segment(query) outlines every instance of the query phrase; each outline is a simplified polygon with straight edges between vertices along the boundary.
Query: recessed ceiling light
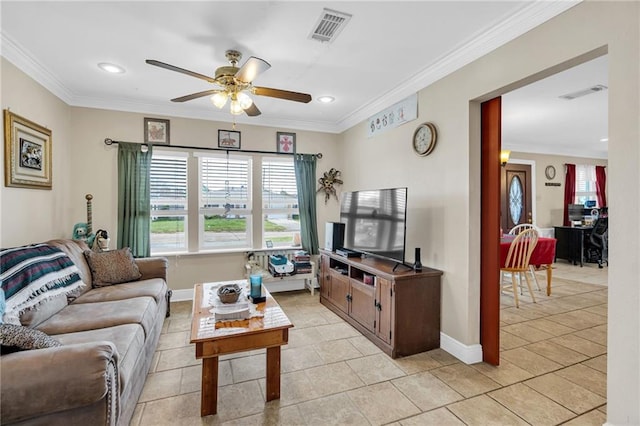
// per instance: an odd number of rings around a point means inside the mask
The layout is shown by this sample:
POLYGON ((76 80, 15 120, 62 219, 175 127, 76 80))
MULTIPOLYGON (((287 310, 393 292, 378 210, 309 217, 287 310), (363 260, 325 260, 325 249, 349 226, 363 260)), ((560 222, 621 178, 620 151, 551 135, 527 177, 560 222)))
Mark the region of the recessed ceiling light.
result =
POLYGON ((317 98, 318 101, 322 103, 330 103, 335 101, 335 98, 331 96, 321 96, 317 98))
POLYGON ((103 70, 107 72, 116 74, 119 73, 124 73, 125 69, 117 65, 110 63, 103 63, 98 63, 98 67, 103 70))
POLYGON ((609 139, 607 138, 604 138, 600 139, 600 142, 608 142, 609 139))

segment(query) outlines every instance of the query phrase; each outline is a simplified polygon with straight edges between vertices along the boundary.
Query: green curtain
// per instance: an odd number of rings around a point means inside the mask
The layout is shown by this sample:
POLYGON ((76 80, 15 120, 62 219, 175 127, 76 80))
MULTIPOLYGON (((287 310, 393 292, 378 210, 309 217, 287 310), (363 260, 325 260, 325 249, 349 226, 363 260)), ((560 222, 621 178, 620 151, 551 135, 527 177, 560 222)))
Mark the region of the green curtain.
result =
POLYGON ((316 191, 315 187, 316 177, 316 159, 315 155, 309 154, 295 154, 294 162, 297 188, 300 218, 302 248, 312 254, 319 254, 319 244, 317 230, 316 205, 316 191))
POLYGON ((148 151, 142 152, 142 145, 138 144, 119 142, 118 157, 118 248, 130 247, 134 257, 148 257, 150 253, 150 170, 152 154, 152 146, 148 144, 148 151))

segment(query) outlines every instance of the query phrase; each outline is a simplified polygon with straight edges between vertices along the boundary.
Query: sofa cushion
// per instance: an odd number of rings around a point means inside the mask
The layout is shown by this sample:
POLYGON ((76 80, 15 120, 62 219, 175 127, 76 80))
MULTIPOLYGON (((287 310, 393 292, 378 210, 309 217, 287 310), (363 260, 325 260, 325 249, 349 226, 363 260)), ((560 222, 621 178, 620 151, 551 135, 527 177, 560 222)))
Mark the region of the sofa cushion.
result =
POLYGON ((138 297, 125 300, 90 303, 71 303, 55 315, 37 326, 38 329, 52 335, 82 331, 92 330, 126 324, 141 324, 147 337, 151 332, 158 310, 158 306, 152 297, 138 297))
POLYGON ((158 278, 143 280, 130 283, 124 283, 112 286, 107 286, 93 289, 77 298, 73 303, 89 303, 109 301, 114 301, 146 296, 152 297, 158 304, 162 298, 166 297, 167 287, 165 280, 158 278))
POLYGON ((128 385, 132 377, 135 373, 134 369, 139 357, 145 352, 145 334, 143 328, 138 324, 127 324, 118 326, 86 331, 56 335, 56 339, 64 345, 68 345, 78 343, 85 343, 99 341, 107 341, 112 342, 115 346, 119 355, 118 368, 121 383, 120 388, 121 393, 128 385))
POLYGON ((124 249, 102 252, 94 252, 90 250, 85 250, 84 255, 91 270, 92 276, 92 284, 94 288, 133 281, 140 278, 141 274, 129 247, 123 248, 124 249))
POLYGON ((34 328, 39 324, 46 320, 58 312, 66 306, 67 306, 67 296, 63 294, 47 300, 32 308, 25 311, 20 317, 20 323, 24 326, 34 328))
POLYGON ((14 352, 16 350, 25 350, 38 349, 61 346, 58 341, 41 331, 35 330, 27 327, 10 324, 0 324, 0 345, 2 348, 2 353, 14 352))

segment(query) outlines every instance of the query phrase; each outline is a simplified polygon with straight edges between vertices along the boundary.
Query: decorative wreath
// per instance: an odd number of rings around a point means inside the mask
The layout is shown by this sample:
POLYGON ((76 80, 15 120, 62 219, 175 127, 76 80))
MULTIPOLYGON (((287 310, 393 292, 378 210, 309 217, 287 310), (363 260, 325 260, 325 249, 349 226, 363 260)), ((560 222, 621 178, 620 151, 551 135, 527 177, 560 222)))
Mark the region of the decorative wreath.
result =
POLYGON ((325 205, 332 194, 338 201, 337 193, 333 185, 339 184, 343 184, 343 181, 339 177, 342 172, 332 167, 329 171, 324 173, 322 177, 318 180, 320 187, 316 192, 324 192, 325 196, 325 205))

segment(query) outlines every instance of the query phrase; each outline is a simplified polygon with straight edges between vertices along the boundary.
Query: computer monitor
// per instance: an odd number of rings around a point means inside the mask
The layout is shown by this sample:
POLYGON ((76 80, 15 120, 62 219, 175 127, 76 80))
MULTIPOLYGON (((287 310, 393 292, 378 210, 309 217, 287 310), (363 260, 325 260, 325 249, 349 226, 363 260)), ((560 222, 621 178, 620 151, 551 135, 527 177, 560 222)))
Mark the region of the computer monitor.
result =
POLYGON ((582 221, 583 217, 584 206, 581 204, 569 204, 568 209, 568 217, 570 221, 582 221))

